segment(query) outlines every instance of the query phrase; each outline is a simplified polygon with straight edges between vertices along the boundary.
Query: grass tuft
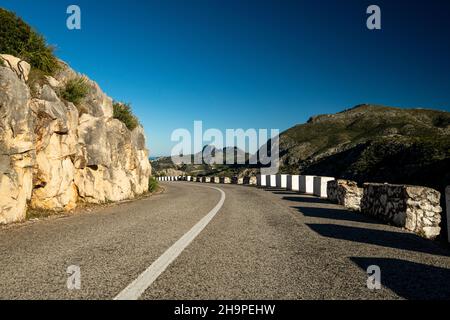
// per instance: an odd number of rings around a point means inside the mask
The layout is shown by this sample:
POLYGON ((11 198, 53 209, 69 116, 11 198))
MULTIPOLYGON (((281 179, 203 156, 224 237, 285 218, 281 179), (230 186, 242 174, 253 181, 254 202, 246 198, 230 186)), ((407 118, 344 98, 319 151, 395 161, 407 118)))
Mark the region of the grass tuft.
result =
POLYGON ((152 176, 152 177, 149 178, 149 192, 152 193, 156 192, 160 189, 159 184, 156 178, 152 176))
POLYGON ((117 102, 113 102, 113 116, 114 118, 119 120, 126 125, 127 128, 131 131, 133 130, 140 125, 139 121, 135 115, 133 113, 131 109, 131 105, 126 103, 117 102))
POLYGON ((60 95, 64 100, 74 103, 77 107, 82 102, 89 92, 89 87, 85 78, 81 77, 76 77, 78 78, 71 79, 66 83, 65 87, 61 90, 60 95))

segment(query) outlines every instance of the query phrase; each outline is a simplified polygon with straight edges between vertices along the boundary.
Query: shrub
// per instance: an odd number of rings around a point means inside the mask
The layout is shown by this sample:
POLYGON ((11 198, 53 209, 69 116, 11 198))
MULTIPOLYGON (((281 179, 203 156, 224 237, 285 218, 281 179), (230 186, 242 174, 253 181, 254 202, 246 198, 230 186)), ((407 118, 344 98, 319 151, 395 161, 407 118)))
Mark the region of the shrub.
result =
POLYGON ((38 69, 45 73, 50 75, 56 72, 59 67, 58 59, 54 55, 53 48, 47 45, 45 39, 32 28, 28 25, 20 18, 13 13, 1 8, 0 9, 0 53, 13 55, 26 61, 34 68, 38 69))
POLYGON ((152 177, 149 178, 149 192, 154 193, 152 192, 156 192, 159 188, 159 184, 156 178, 152 176, 152 177))
POLYGON ((445 128, 450 125, 450 115, 448 114, 439 114, 434 118, 433 123, 436 126, 440 128, 445 128))
POLYGON ((85 78, 81 77, 77 77, 69 80, 61 91, 60 96, 67 101, 74 103, 75 105, 79 105, 82 101, 87 95, 89 91, 89 87, 85 78))
POLYGON ((139 122, 135 115, 132 112, 130 104, 123 103, 119 102, 114 102, 113 105, 113 116, 114 118, 119 120, 126 125, 126 126, 130 131, 134 130, 138 125, 139 127, 139 122))

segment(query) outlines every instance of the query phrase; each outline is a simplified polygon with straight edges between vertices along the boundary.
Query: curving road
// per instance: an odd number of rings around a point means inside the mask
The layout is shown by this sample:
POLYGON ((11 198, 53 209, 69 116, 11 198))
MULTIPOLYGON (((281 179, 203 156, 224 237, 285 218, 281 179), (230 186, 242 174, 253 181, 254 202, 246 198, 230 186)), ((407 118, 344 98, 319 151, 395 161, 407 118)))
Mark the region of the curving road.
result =
POLYGON ((112 299, 116 298, 165 299, 425 299, 433 298, 450 299, 450 287, 441 285, 450 282, 450 250, 399 229, 381 224, 374 220, 348 211, 320 199, 279 190, 267 190, 235 185, 210 185, 179 182, 165 185, 166 192, 152 197, 97 210, 93 213, 85 213, 0 229, 0 299, 112 299), (367 268, 370 264, 381 267, 383 289, 372 291, 367 288, 367 268), (68 290, 66 269, 72 264, 81 267, 81 290, 68 290))

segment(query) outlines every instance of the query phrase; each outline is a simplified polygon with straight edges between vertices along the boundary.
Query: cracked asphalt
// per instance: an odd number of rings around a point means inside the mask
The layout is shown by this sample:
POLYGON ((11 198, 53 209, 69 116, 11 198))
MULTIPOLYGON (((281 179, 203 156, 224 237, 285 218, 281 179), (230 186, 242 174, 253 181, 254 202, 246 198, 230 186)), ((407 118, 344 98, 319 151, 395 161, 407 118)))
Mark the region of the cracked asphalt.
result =
MULTIPOLYGON (((281 190, 268 190, 236 185, 210 185, 222 189, 226 195, 225 203, 214 219, 142 295, 141 299, 375 299, 450 299, 450 275, 450 250, 439 245, 397 228, 386 225, 357 213, 349 212, 324 200, 281 190), (377 265, 381 270, 382 290, 368 290, 367 285, 367 267, 377 265)), ((165 193, 136 201, 98 209, 93 212, 49 219, 0 229, 0 299, 112 299, 135 279, 171 246, 216 206, 220 198, 220 192, 195 183, 177 182, 165 184, 165 193), (67 290, 67 268, 71 265, 81 266, 81 290, 67 290)))

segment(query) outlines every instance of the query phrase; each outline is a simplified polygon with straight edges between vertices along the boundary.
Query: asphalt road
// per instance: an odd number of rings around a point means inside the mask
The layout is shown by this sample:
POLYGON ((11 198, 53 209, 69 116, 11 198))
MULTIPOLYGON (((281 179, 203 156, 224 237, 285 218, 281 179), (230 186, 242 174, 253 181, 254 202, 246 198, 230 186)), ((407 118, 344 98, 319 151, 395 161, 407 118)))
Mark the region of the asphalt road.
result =
POLYGON ((149 198, 65 217, 49 219, 0 229, 0 299, 113 299, 150 267, 217 206, 222 197, 221 192, 207 186, 221 188, 226 197, 222 207, 201 232, 143 292, 139 299, 450 299, 450 250, 409 233, 346 210, 320 199, 279 190, 264 190, 251 187, 231 185, 212 185, 178 182, 165 184, 166 192, 149 198), (382 290, 368 290, 367 285, 367 267, 377 265, 381 270, 382 290), (79 266, 81 271, 81 290, 68 290, 66 269, 72 265, 79 266))

